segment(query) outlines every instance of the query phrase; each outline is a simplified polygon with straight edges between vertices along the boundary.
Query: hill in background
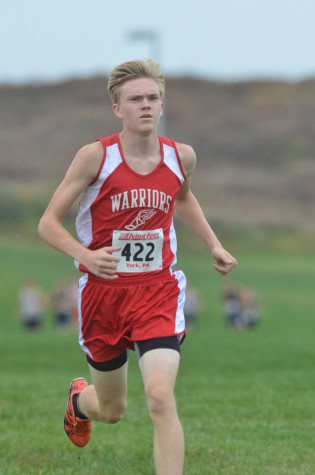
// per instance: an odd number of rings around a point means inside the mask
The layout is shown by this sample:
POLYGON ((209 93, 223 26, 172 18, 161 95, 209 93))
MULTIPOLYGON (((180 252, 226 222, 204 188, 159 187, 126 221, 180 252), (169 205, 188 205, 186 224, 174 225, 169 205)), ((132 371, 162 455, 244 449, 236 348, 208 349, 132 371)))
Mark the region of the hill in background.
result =
MULTIPOLYGON (((315 143, 314 136, 315 80, 296 83, 276 81, 263 81, 232 83, 209 82, 188 77, 167 78, 167 90, 165 102, 166 135, 178 141, 187 143, 193 146, 198 156, 198 166, 193 182, 193 188, 210 220, 237 225, 313 231, 315 227, 313 203, 315 198, 315 143)), ((104 77, 97 77, 86 80, 73 80, 58 84, 14 86, 4 85, 0 87, 0 147, 1 199, 8 193, 10 197, 16 196, 33 200, 46 200, 63 176, 77 150, 85 144, 120 130, 120 122, 113 115, 104 77)))

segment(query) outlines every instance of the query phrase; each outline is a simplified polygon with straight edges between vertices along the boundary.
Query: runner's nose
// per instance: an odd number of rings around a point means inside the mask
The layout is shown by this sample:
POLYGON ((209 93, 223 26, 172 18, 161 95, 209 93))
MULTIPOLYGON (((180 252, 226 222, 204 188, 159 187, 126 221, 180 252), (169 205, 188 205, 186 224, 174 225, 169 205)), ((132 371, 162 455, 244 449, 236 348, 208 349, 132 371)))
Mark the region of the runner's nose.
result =
POLYGON ((148 99, 149 98, 144 97, 143 100, 142 104, 142 108, 150 108, 150 103, 148 99))

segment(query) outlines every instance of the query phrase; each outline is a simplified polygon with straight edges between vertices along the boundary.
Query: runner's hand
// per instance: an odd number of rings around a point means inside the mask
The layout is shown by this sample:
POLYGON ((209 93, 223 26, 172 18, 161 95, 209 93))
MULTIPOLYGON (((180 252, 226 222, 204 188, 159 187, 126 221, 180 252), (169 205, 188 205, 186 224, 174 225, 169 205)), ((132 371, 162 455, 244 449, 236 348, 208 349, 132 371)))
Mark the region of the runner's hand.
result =
POLYGON ((82 264, 94 275, 108 280, 112 280, 117 279, 118 275, 116 271, 118 263, 120 260, 118 256, 112 255, 112 253, 121 249, 121 246, 110 246, 95 250, 87 250, 87 252, 82 260, 82 264))
POLYGON ((212 255, 215 261, 213 265, 214 269, 218 271, 220 274, 225 275, 231 271, 237 264, 237 263, 236 259, 225 250, 222 248, 216 248, 212 251, 212 255))

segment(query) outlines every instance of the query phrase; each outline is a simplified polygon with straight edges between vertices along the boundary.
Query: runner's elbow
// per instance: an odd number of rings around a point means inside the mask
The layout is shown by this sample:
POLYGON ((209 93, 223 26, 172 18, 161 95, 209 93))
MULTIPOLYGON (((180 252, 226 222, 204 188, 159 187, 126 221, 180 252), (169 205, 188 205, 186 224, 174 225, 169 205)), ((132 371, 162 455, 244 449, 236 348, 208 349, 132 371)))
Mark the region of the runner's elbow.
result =
POLYGON ((47 238, 46 237, 49 233, 49 224, 46 216, 44 215, 43 215, 39 222, 38 227, 38 233, 41 239, 43 239, 45 242, 47 238))

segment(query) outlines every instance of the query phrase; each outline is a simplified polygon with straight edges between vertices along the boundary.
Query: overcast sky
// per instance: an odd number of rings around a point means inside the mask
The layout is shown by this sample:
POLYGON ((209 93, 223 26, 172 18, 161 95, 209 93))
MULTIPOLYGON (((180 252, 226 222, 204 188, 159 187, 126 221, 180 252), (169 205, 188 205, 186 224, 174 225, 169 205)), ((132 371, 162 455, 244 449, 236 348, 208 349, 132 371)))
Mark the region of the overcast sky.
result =
POLYGON ((21 83, 30 81, 51 82, 58 81, 71 77, 85 77, 106 73, 119 63, 131 59, 152 57, 159 62, 165 75, 189 74, 206 78, 224 80, 243 80, 255 78, 274 78, 299 80, 315 76, 315 0, 160 0, 155 3, 151 0, 2 0, 0 12, 0 83, 7 82, 21 83), (156 31, 156 40, 130 38, 130 34, 136 31, 156 31))

